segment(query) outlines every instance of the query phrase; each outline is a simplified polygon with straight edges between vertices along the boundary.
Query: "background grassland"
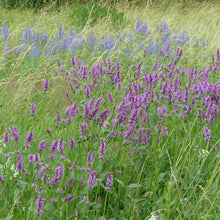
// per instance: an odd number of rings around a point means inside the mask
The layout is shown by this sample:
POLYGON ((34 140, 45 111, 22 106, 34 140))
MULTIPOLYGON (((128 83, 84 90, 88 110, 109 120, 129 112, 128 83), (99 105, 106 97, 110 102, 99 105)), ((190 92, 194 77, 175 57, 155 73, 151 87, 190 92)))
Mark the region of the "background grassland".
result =
MULTIPOLYGON (((111 196, 115 199, 112 203, 125 208, 123 213, 115 213, 117 219, 148 219, 152 212, 159 213, 162 219, 218 219, 220 215, 220 191, 219 186, 220 178, 219 174, 220 154, 217 150, 213 155, 211 150, 207 156, 198 156, 198 151, 193 147, 197 143, 203 145, 204 149, 209 149, 209 146, 204 144, 200 137, 204 134, 196 120, 179 122, 175 117, 173 120, 165 122, 172 128, 169 132, 173 132, 173 136, 169 136, 166 141, 163 137, 159 143, 156 139, 150 142, 151 148, 147 151, 147 155, 143 165, 149 169, 149 174, 143 176, 144 170, 140 170, 137 164, 134 164, 126 154, 126 147, 123 146, 117 161, 111 167, 120 167, 125 174, 123 180, 126 187, 134 178, 136 184, 124 189, 118 180, 119 195, 109 195, 107 203, 111 205, 111 196), (175 132, 176 127, 181 127, 180 132, 175 132)), ((146 21, 155 38, 159 35, 156 26, 162 21, 166 22, 172 34, 177 28, 179 34, 187 30, 192 40, 190 44, 183 46, 184 55, 180 65, 190 69, 197 66, 201 69, 210 64, 211 56, 216 54, 216 49, 220 47, 220 5, 216 2, 204 2, 192 1, 186 5, 186 1, 159 1, 147 1, 147 3, 138 4, 127 1, 119 1, 112 5, 112 10, 109 9, 109 2, 102 1, 99 7, 107 8, 104 12, 100 13, 100 18, 96 20, 96 14, 92 14, 94 7, 84 7, 85 16, 81 16, 83 5, 78 4, 61 6, 59 11, 52 5, 42 9, 16 9, 10 10, 0 7, 0 23, 5 21, 11 32, 10 45, 17 47, 20 43, 20 38, 26 27, 30 27, 38 32, 47 32, 48 36, 53 37, 57 35, 60 25, 68 32, 71 28, 86 37, 93 32, 99 37, 104 37, 108 34, 117 37, 122 28, 125 35, 129 34, 135 25, 139 15, 142 22, 146 21), (201 40, 207 39, 209 45, 205 47, 194 47, 193 40, 197 37, 201 40), (198 58, 200 54, 202 58, 208 56, 207 62, 198 58)), ((56 55, 52 59, 48 57, 41 57, 37 59, 30 59, 23 54, 19 56, 7 55, 3 64, 3 53, 0 56, 0 138, 11 125, 18 126, 23 139, 29 130, 34 129, 37 138, 36 143, 49 137, 45 131, 49 128, 54 127, 55 110, 64 111, 68 105, 64 94, 60 92, 64 86, 54 74, 57 69, 57 60, 59 59, 64 67, 68 69, 72 55, 67 52, 56 55), (49 86, 54 89, 48 95, 43 90, 43 81, 48 78, 55 83, 49 86), (30 105, 32 101, 36 103, 38 115, 33 122, 30 116, 30 105), (46 71, 47 67, 51 71, 46 71)), ((125 57, 121 57, 119 52, 110 55, 113 60, 120 59, 122 74, 127 75, 129 64, 134 64, 138 60, 145 63, 150 69, 155 58, 144 57, 142 50, 135 54, 133 59, 129 60, 125 57)), ((77 52, 74 57, 83 59, 84 63, 91 66, 95 61, 105 59, 109 56, 107 52, 97 52, 92 55, 85 49, 77 52)), ((61 127, 52 131, 57 138, 63 131, 65 137, 69 137, 70 134, 76 132, 75 128, 61 127)), ((219 127, 219 119, 213 127, 214 147, 219 145, 218 131, 219 127)), ((6 212, 10 214, 10 200, 14 201, 19 197, 13 194, 6 204, 5 218, 6 212)), ((76 152, 85 158, 90 143, 86 143, 82 151, 76 152)), ((89 210, 87 214, 87 219, 95 219, 93 212, 89 210)), ((25 214, 26 216, 31 215, 27 209, 24 213, 18 211, 20 217, 25 214)), ((113 213, 114 207, 110 211, 106 210, 106 213, 113 213)), ((94 142, 93 149, 97 148, 98 144, 94 142)), ((2 49, 5 45, 1 41, 0 45, 2 49)), ((60 213, 60 219, 65 218, 60 213)), ((81 190, 80 186, 75 190, 81 190)), ((216 77, 215 82, 220 80, 216 77)))

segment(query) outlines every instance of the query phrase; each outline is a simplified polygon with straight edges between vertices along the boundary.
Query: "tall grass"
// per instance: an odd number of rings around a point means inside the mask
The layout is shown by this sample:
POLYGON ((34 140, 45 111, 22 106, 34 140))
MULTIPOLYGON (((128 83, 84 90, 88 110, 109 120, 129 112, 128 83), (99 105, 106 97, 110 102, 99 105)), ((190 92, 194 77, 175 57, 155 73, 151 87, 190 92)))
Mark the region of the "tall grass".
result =
MULTIPOLYGON (((219 65, 219 55, 215 53, 220 46, 219 39, 220 5, 216 3, 198 3, 194 1, 186 5, 184 1, 171 4, 164 1, 159 5, 152 1, 135 7, 132 3, 120 1, 116 2, 113 10, 105 10, 110 3, 103 1, 100 7, 105 8, 98 19, 91 13, 95 6, 89 7, 83 22, 79 23, 81 9, 73 6, 62 6, 59 13, 53 6, 37 11, 31 10, 8 10, 1 8, 0 19, 10 29, 10 39, 6 39, 0 34, 0 47, 3 52, 0 57, 0 137, 9 132, 10 138, 8 145, 1 141, 0 175, 5 178, 0 184, 1 195, 0 200, 1 207, 0 217, 4 219, 38 219, 36 214, 38 199, 45 198, 42 219, 128 219, 147 219, 151 218, 164 219, 216 219, 220 218, 219 197, 219 154, 220 139, 219 129, 220 123, 217 109, 213 126, 207 116, 200 117, 198 107, 206 112, 205 100, 210 98, 219 109, 219 102, 213 99, 219 100, 219 90, 201 93, 194 106, 191 102, 194 96, 198 95, 193 86, 202 84, 207 79, 200 73, 207 71, 207 67, 219 65), (37 34, 46 33, 49 39, 55 39, 60 32, 69 33, 70 29, 76 30, 76 34, 84 39, 94 35, 98 41, 74 50, 75 64, 71 63, 72 53, 70 49, 64 49, 57 54, 37 57, 29 56, 34 44, 30 40, 25 51, 17 55, 13 53, 15 49, 22 47, 21 37, 25 32, 27 26, 37 34), (161 38, 163 25, 167 24, 170 33, 174 34, 177 29, 179 35, 189 36, 191 41, 181 44, 171 43, 171 51, 165 51, 165 55, 146 53, 145 49, 149 48, 148 36, 133 30, 138 21, 144 24, 146 20, 154 45, 161 38), (165 95, 167 91, 161 92, 162 83, 175 84, 176 77, 183 83, 177 88, 184 92, 189 88, 189 102, 177 98, 170 102, 168 98, 159 98, 158 94, 165 95), (120 42, 118 49, 100 49, 95 45, 101 45, 101 40, 111 36, 115 43, 122 30, 126 40, 120 42), (103 97, 97 116, 92 117, 85 113, 85 106, 91 106, 99 97, 103 97), (149 93, 148 104, 135 106, 134 98, 149 93), (64 174, 53 187, 50 183, 57 169, 62 170, 64 165, 64 174), (71 123, 64 120, 69 118, 67 108, 71 106, 76 110, 71 123), (97 180, 92 187, 88 187, 89 178, 96 174, 89 171, 97 171, 97 180), (41 160, 32 162, 28 156, 39 152, 41 160), (159 76, 155 83, 146 82, 153 72, 159 76), (12 126, 18 127, 19 141, 13 141, 17 132, 8 130, 12 126), (173 76, 162 78, 172 70, 172 64, 177 68, 173 76), (197 81, 193 81, 188 71, 199 69, 195 74, 197 81), (24 161, 24 170, 16 169, 16 163, 24 161), (36 104, 36 114, 31 116, 31 103, 36 104), (33 141, 27 142, 28 132, 34 132, 33 141), (148 136, 146 140, 141 140, 140 128, 148 136), (206 128, 210 129, 211 135, 210 139, 203 133, 206 128), (52 152, 50 148, 56 140, 57 152, 52 152), (109 108, 109 115, 100 117, 100 113, 109 108), (183 55, 178 59, 177 49, 182 49, 183 55), (134 126, 133 136, 128 136, 132 125, 134 126), (7 41, 12 52, 6 53, 7 41), (75 141, 75 148, 69 142, 73 137, 75 141), (42 139, 46 141, 47 148, 43 149, 42 139), (116 72, 120 72, 121 79, 117 81, 116 72), (49 79, 49 89, 46 88, 45 79, 49 79), (161 113, 163 105, 167 107, 165 113, 161 113), (139 92, 135 90, 135 85, 141 87, 139 92), (191 108, 187 114, 184 105, 191 108), (114 18, 119 16, 121 20, 117 23, 114 18), (179 71, 185 67, 185 75, 179 71), (55 154, 55 159, 51 158, 48 154, 55 154), (113 175, 113 186, 110 182, 111 175, 113 175), (138 47, 140 38, 143 46, 138 47), (119 115, 123 110, 126 117, 119 115), (110 97, 110 92, 115 100, 113 102, 110 97), (72 103, 77 103, 78 114, 76 108, 72 103), (53 204, 50 199, 58 199, 53 204), (132 40, 128 40, 130 34, 132 34, 132 40), (74 17, 74 10, 79 10, 74 17), (199 43, 195 45, 196 36, 199 43), (139 76, 138 64, 141 69, 139 76), (123 100, 131 104, 126 105, 123 100), (58 113, 63 120, 59 120, 58 113), (111 119, 118 119, 118 123, 111 119), (23 146, 30 144, 30 148, 23 146), (83 72, 82 66, 87 69, 83 72), (179 110, 177 115, 174 110, 179 110), (155 60, 159 62, 157 67, 155 60)), ((219 81, 219 70, 210 70, 208 82, 217 88, 219 81)), ((42 51, 50 45, 50 41, 42 40, 38 49, 42 51)))

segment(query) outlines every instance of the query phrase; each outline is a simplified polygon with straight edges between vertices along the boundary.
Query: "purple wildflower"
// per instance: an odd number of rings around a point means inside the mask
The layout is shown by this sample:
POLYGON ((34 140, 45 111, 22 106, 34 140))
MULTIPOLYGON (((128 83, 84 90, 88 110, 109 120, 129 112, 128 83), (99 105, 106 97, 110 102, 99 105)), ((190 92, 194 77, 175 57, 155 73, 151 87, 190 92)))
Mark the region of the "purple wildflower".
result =
POLYGON ((67 183, 67 187, 71 187, 73 184, 73 179, 70 179, 67 183))
POLYGON ((37 198, 37 209, 36 207, 35 215, 42 215, 43 208, 44 204, 44 201, 47 200, 43 198, 39 198, 38 200, 37 198))
POLYGON ((93 189, 93 186, 96 179, 96 175, 98 174, 97 171, 91 171, 89 176, 87 188, 93 189))
POLYGON ((92 88, 91 84, 88 83, 85 88, 86 97, 89 98, 91 96, 91 92, 92 88))
POLYGON ((57 192, 58 192, 62 194, 64 191, 62 188, 57 188, 57 192))
POLYGON ((108 93, 108 97, 111 104, 114 105, 114 99, 112 95, 112 93, 108 93))
POLYGON ((49 80, 47 79, 45 79, 44 84, 44 90, 47 91, 49 90, 49 80))
POLYGON ((206 141, 210 140, 211 136, 211 135, 210 131, 207 126, 204 130, 204 136, 205 136, 204 140, 206 141))
POLYGON ((52 159, 55 158, 56 155, 54 154, 48 154, 48 157, 52 159))
POLYGON ((24 144, 24 147, 27 148, 31 148, 31 145, 24 144))
POLYGON ((104 140, 104 138, 100 138, 101 142, 100 148, 99 151, 101 155, 104 155, 106 150, 105 138, 104 140))
POLYGON ((18 141, 19 140, 19 136, 17 131, 17 127, 15 127, 11 126, 10 129, 9 129, 13 136, 12 135, 12 139, 15 141, 18 141))
POLYGON ((9 143, 9 133, 7 132, 5 132, 3 138, 4 143, 7 144, 9 143))
POLYGON ((65 166, 61 165, 57 167, 56 166, 55 173, 55 177, 59 179, 62 179, 64 174, 64 167, 65 166))
POLYGON ((112 119, 112 123, 114 126, 118 126, 118 119, 112 119))
POLYGON ((116 132, 114 131, 110 131, 109 133, 109 137, 114 138, 116 138, 116 132))
POLYGON ((159 112, 160 117, 168 117, 166 114, 166 107, 164 104, 161 109, 160 106, 157 110, 158 114, 159 112))
POLYGON ((164 137, 168 136, 168 132, 167 127, 163 127, 163 133, 164 137))
POLYGON ((116 169, 115 172, 121 174, 121 171, 116 169))
POLYGON ((87 205, 91 203, 89 203, 89 198, 85 196, 83 198, 85 202, 87 205))
POLYGON ((92 166, 93 164, 95 153, 94 151, 93 154, 90 150, 87 156, 88 166, 92 166))
POLYGON ((54 186, 55 185, 59 182, 59 180, 63 178, 64 174, 64 167, 65 166, 61 165, 57 167, 56 166, 54 178, 51 179, 50 184, 50 185, 54 186))
POLYGON ((33 101, 31 104, 31 116, 34 116, 36 113, 36 107, 33 101))
POLYGON ((56 112, 56 120, 59 121, 61 120, 61 116, 60 116, 59 112, 56 112))
POLYGON ((31 154, 30 153, 28 157, 29 159, 29 163, 33 163, 33 162, 35 159, 35 155, 31 154))
POLYGON ((122 87, 122 86, 121 82, 118 82, 117 85, 118 89, 121 89, 122 87))
POLYGON ((85 182, 81 177, 80 182, 82 184, 86 183, 85 182))
POLYGON ((50 182, 49 182, 51 186, 55 186, 59 181, 59 179, 54 177, 55 178, 52 178, 50 182))
POLYGON ((101 120, 105 120, 108 116, 110 112, 109 109, 106 109, 102 111, 99 115, 99 116, 101 120))
POLYGON ((69 202, 73 200, 74 196, 72 195, 67 196, 64 200, 64 202, 69 202))
POLYGON ((51 203, 54 203, 58 201, 56 198, 55 199, 51 199, 51 203))
POLYGON ((47 141, 43 140, 39 143, 39 151, 42 151, 47 147, 46 142, 47 141))
POLYGON ((23 168, 23 162, 21 161, 20 160, 17 164, 17 170, 22 170, 23 168))
POLYGON ((89 128, 88 123, 89 122, 83 121, 85 122, 81 123, 80 128, 80 134, 83 135, 85 130, 85 129, 82 128, 89 128))
POLYGON ((60 159, 61 160, 62 160, 66 159, 66 154, 65 156, 61 156, 60 159))
POLYGON ((22 156, 19 152, 18 154, 18 160, 19 162, 22 161, 22 156))
POLYGON ((107 179, 106 184, 108 187, 112 187, 113 185, 113 174, 112 173, 108 173, 108 175, 107 179))
POLYGON ((58 142, 58 147, 57 145, 58 152, 63 154, 64 152, 64 146, 63 137, 61 137, 61 138, 58 142))
POLYGON ((75 60, 73 56, 71 60, 72 66, 75 66, 75 60))
POLYGON ((4 180, 4 178, 1 174, 0 176, 0 182, 1 184, 4 180))
POLYGON ((25 142, 26 140, 26 144, 27 143, 33 142, 32 141, 34 137, 34 133, 33 132, 29 132, 27 136, 25 142))
POLYGON ((119 71, 120 69, 120 63, 117 59, 116 63, 116 67, 119 71))
POLYGON ((54 140, 51 145, 50 149, 52 152, 56 152, 58 145, 58 141, 56 140, 54 140))
POLYGON ((76 143, 75 142, 74 138, 73 138, 69 140, 69 146, 72 148, 74 148, 76 143))
POLYGON ((12 137, 12 138, 14 141, 18 141, 19 140, 19 136, 18 133, 14 133, 12 137))
POLYGON ((40 159, 40 154, 39 153, 35 153, 35 161, 39 161, 40 159))
POLYGON ((158 69, 159 65, 159 60, 158 62, 157 58, 152 68, 153 71, 156 71, 158 69))
POLYGON ((110 124, 108 123, 110 122, 106 121, 104 122, 103 123, 103 128, 108 128, 110 124))

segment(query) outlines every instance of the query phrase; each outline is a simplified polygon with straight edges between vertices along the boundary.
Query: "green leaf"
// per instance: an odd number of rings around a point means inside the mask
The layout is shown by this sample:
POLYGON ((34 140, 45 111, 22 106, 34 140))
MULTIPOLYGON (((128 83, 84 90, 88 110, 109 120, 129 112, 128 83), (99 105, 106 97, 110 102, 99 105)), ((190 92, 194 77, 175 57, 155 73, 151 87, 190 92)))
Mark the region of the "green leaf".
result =
POLYGON ((115 179, 120 185, 124 187, 124 183, 120 180, 116 178, 115 179))
POLYGON ((128 188, 137 188, 142 187, 142 184, 131 184, 126 187, 128 188))

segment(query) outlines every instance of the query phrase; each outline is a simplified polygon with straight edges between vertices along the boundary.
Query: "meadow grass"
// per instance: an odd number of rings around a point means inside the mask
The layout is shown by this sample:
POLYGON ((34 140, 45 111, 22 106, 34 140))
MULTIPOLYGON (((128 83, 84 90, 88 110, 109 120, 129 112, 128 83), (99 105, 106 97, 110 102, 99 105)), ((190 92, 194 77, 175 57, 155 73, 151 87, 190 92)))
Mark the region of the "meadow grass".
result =
MULTIPOLYGON (((219 167, 220 163, 219 102, 219 69, 220 55, 215 53, 220 46, 219 36, 220 32, 220 5, 216 3, 177 3, 169 4, 165 1, 156 4, 149 1, 145 4, 135 6, 123 1, 115 4, 113 10, 104 10, 96 20, 91 12, 96 7, 107 8, 108 4, 104 0, 100 6, 90 5, 87 19, 81 16, 83 6, 62 6, 59 12, 52 6, 41 10, 8 10, 1 8, 0 21, 6 25, 10 31, 10 38, 5 39, 1 31, 0 44, 2 52, 0 56, 0 137, 10 132, 9 144, 5 139, 1 143, 0 173, 1 177, 0 189, 1 219, 53 219, 150 219, 155 214, 155 219, 218 219, 220 215, 219 167), (170 49, 164 50, 164 56, 154 49, 156 42, 160 42, 164 34, 170 34, 172 38, 178 28, 177 38, 182 35, 185 40, 177 44, 176 40, 171 40, 170 49), (41 39, 39 45, 29 39, 24 51, 17 55, 14 54, 15 49, 22 48, 21 35, 29 33, 27 27, 37 34, 45 33, 48 38, 41 39), (73 52, 70 45, 66 50, 64 36, 72 29, 78 37, 71 42, 76 45, 73 52), (58 52, 54 54, 41 55, 50 47, 52 39, 57 41, 54 46, 58 52), (40 56, 30 54, 35 44, 39 50, 40 56), (144 35, 139 28, 144 26, 146 20, 148 29, 144 35), (31 103, 36 104, 36 111, 31 116, 31 103), (34 139, 28 141, 28 132, 34 132, 34 139), (183 54, 178 58, 177 49, 183 50, 183 54), (125 40, 119 40, 120 33, 124 36, 125 40), (45 79, 49 79, 49 90, 47 87, 45 79), (6 52, 8 42, 11 53, 6 52), (76 63, 70 63, 73 56, 76 63), (207 127, 211 135, 204 131, 207 127), (194 42, 197 36, 199 45, 194 42), (38 161, 36 153, 41 154, 38 161), (79 19, 86 21, 79 24, 79 19), (180 71, 185 67, 186 73, 180 71), (137 29, 137 21, 141 25, 137 29), (170 91, 165 88, 165 82, 170 91), (57 198, 57 202, 50 201, 57 198)), ((160 49, 168 47, 165 39, 160 49)))

